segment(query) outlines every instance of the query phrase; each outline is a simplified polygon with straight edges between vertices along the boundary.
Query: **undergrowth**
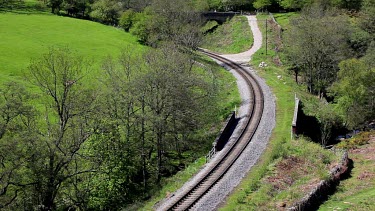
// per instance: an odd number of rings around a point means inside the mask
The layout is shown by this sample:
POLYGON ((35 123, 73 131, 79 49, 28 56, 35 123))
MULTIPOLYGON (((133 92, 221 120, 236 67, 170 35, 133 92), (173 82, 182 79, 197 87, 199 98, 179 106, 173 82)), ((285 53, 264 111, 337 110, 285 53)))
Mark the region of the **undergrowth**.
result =
POLYGON ((341 142, 337 145, 338 148, 347 149, 355 149, 363 145, 368 144, 369 141, 371 136, 375 136, 375 131, 364 131, 366 132, 361 132, 350 138, 341 142))

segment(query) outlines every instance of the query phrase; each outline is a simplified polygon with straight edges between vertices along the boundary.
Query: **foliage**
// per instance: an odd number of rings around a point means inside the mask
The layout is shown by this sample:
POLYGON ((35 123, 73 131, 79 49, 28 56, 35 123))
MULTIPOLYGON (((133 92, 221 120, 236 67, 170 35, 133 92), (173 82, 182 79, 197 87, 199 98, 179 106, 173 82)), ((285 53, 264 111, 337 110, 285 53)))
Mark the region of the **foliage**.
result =
POLYGON ((92 10, 90 14, 91 17, 95 20, 106 24, 115 25, 118 23, 118 19, 120 15, 121 8, 119 4, 120 3, 115 0, 97 0, 92 6, 92 10))
POLYGON ((150 6, 144 9, 144 11, 135 15, 133 27, 131 27, 130 32, 138 37, 140 42, 156 47, 165 42, 171 42, 187 51, 194 50, 198 47, 201 39, 201 32, 198 30, 201 23, 199 13, 195 12, 195 9, 186 1, 178 0, 180 1, 158 0, 153 2, 150 6))
POLYGON ((192 4, 196 10, 201 11, 230 11, 247 10, 252 9, 251 5, 253 1, 253 0, 203 0, 192 0, 192 4))
POLYGON ((362 61, 355 59, 351 59, 340 62, 340 70, 338 73, 338 80, 333 85, 331 89, 332 93, 335 97, 336 102, 341 114, 346 121, 348 126, 352 128, 362 125, 367 121, 373 120, 375 116, 374 109, 375 111, 375 92, 374 94, 375 86, 375 69, 369 67, 362 61))
POLYGON ((187 1, 179 0, 175 1, 163 0, 157 0, 152 3, 151 7, 152 15, 152 20, 149 26, 148 31, 150 35, 148 41, 151 45, 156 46, 161 42, 173 42, 177 46, 185 47, 185 50, 191 49, 195 50, 199 46, 201 39, 201 32, 198 30, 201 25, 201 21, 199 13, 196 13, 194 8, 187 1))
POLYGON ((213 20, 214 21, 209 21, 205 23, 205 24, 201 29, 201 31, 204 35, 205 34, 209 33, 215 30, 219 25, 219 23, 217 21, 213 20))
POLYGON ((302 12, 301 16, 291 21, 291 27, 288 29, 285 40, 286 49, 285 53, 290 65, 302 72, 307 82, 309 92, 314 93, 321 94, 325 93, 327 88, 334 82, 338 68, 338 63, 342 60, 348 57, 348 49, 347 45, 348 35, 348 26, 347 17, 344 15, 338 15, 335 11, 323 10, 319 7, 315 7, 302 12))
POLYGON ((122 14, 119 21, 119 26, 123 28, 124 30, 128 32, 129 30, 132 26, 134 20, 135 14, 135 12, 131 9, 129 9, 122 13, 122 14))
POLYGON ((300 9, 304 7, 305 5, 310 4, 311 4, 311 0, 302 0, 304 1, 298 0, 282 0, 280 3, 281 6, 286 9, 300 9))
POLYGON ((268 9, 266 8, 272 4, 272 1, 270 0, 256 0, 253 2, 253 6, 257 9, 268 9))
POLYGON ((28 150, 33 150, 28 146, 20 145, 20 140, 24 140, 24 137, 35 137, 31 132, 32 128, 31 123, 33 123, 35 118, 35 109, 29 104, 32 96, 26 89, 24 86, 14 82, 7 82, 0 90, 0 159, 0 208, 3 208, 13 203, 22 190, 21 186, 27 184, 28 181, 23 179, 22 176, 25 172, 23 168, 29 157, 25 152, 28 150))
POLYGON ((134 19, 132 27, 130 29, 130 33, 136 36, 141 43, 145 43, 148 41, 149 33, 147 28, 149 25, 152 19, 152 17, 150 14, 149 10, 146 9, 146 10, 140 13, 136 13, 134 19))
POLYGON ((15 112, 5 112, 4 121, 0 121, 2 134, 0 150, 4 151, 21 141, 25 145, 17 145, 13 153, 1 159, 6 167, 0 173, 10 179, 1 180, 1 187, 9 190, 0 197, 0 204, 11 209, 31 208, 38 205, 42 210, 75 208, 80 209, 118 209, 135 201, 147 198, 161 184, 162 178, 173 174, 200 155, 210 144, 205 138, 208 134, 195 135, 202 128, 210 128, 213 122, 217 120, 217 94, 218 90, 215 71, 202 69, 198 71, 194 61, 189 56, 178 51, 178 48, 165 46, 161 49, 152 51, 143 56, 131 51, 130 47, 121 53, 117 59, 108 58, 103 62, 104 76, 102 80, 102 91, 95 89, 86 81, 89 75, 86 61, 67 49, 52 49, 40 58, 32 61, 29 67, 31 80, 41 91, 41 97, 36 98, 39 104, 45 106, 45 116, 38 119, 39 109, 34 112, 28 108, 26 113, 18 99, 30 101, 28 97, 24 97, 21 90, 12 86, 5 90, 14 90, 23 96, 5 99, 4 108, 14 107, 15 112), (27 134, 28 139, 19 139, 22 134, 27 134), (11 129, 17 124, 17 130, 11 129), (12 184, 12 188, 8 188, 8 184, 12 184))
POLYGON ((205 38, 204 36, 202 47, 209 49, 216 52, 223 53, 239 53, 247 50, 251 48, 253 40, 252 33, 250 28, 246 17, 236 16, 229 20, 223 24, 218 26, 213 32, 206 33, 205 38))
MULTIPOLYGON (((42 90, 42 95, 39 99, 43 101, 46 111, 45 118, 38 118, 39 111, 30 107, 25 107, 24 104, 31 101, 29 94, 17 85, 12 85, 15 91, 21 92, 11 95, 15 98, 6 98, 8 109, 16 103, 15 112, 11 117, 18 113, 18 123, 20 131, 12 131, 8 129, 2 136, 1 145, 2 151, 13 145, 13 150, 8 152, 1 169, 6 177, 5 183, 5 200, 12 196, 11 203, 6 204, 12 210, 27 209, 33 209, 48 210, 55 209, 57 204, 61 207, 68 207, 73 205, 73 201, 81 200, 75 197, 76 187, 68 193, 64 192, 79 180, 81 175, 93 171, 92 167, 86 166, 90 163, 82 150, 85 142, 89 140, 92 133, 93 123, 88 115, 92 111, 94 98, 93 91, 82 86, 82 71, 84 67, 83 61, 66 50, 52 49, 49 53, 44 55, 40 60, 35 60, 29 65, 31 80, 42 90), (69 200, 63 196, 69 194, 69 200), (6 193, 8 188, 10 193, 6 193)), ((10 121, 5 121, 5 126, 9 125, 10 121)))
POLYGON ((332 132, 334 128, 338 128, 342 120, 335 109, 334 110, 334 105, 328 103, 324 100, 320 100, 317 104, 310 102, 306 105, 307 109, 305 110, 310 110, 311 113, 312 111, 312 115, 316 117, 319 123, 320 135, 320 142, 322 146, 326 146, 331 138, 332 132))
POLYGON ((343 141, 338 144, 337 147, 349 150, 350 149, 355 149, 363 145, 368 144, 371 137, 372 136, 374 136, 375 132, 373 131, 369 131, 371 132, 361 132, 357 134, 353 137, 343 141))
POLYGON ((375 34, 375 1, 373 0, 363 0, 362 6, 362 10, 361 10, 363 17, 362 21, 362 25, 363 29, 364 29, 371 34, 375 34))

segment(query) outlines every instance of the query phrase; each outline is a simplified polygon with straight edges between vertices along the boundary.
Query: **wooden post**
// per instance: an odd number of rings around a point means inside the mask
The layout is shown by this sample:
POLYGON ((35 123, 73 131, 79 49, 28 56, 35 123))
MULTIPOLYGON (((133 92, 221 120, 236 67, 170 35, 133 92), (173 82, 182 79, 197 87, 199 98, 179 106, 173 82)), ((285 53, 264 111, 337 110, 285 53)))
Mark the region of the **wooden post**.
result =
POLYGON ((267 54, 268 41, 267 32, 268 34, 267 30, 268 31, 267 27, 268 29, 267 25, 267 21, 268 22, 266 18, 266 56, 267 54))

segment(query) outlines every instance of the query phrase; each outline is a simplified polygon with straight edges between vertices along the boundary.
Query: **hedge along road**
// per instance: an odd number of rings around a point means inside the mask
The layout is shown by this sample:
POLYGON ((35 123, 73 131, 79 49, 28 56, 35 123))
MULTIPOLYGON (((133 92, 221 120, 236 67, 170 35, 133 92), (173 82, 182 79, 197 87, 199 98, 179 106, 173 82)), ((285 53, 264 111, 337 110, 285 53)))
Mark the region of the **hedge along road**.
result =
MULTIPOLYGON (((262 79, 255 75, 254 71, 251 67, 242 66, 243 70, 253 75, 258 81, 264 94, 264 110, 258 127, 251 141, 247 146, 239 157, 221 179, 210 189, 208 193, 198 200, 192 208, 192 210, 214 210, 220 205, 235 187, 239 184, 241 180, 256 162, 265 149, 271 135, 272 130, 275 124, 275 105, 274 98, 269 88, 262 79)), ((251 90, 249 90, 248 85, 244 78, 229 66, 222 62, 214 60, 231 72, 237 79, 237 84, 242 98, 242 102, 237 114, 240 119, 239 123, 228 143, 226 147, 232 146, 235 142, 242 132, 242 129, 246 123, 244 120, 248 113, 251 101, 251 90)), ((257 20, 255 16, 247 16, 248 21, 254 36, 254 43, 251 49, 243 53, 228 55, 220 55, 237 63, 245 63, 245 66, 250 60, 252 55, 261 47, 262 41, 262 36, 257 24, 257 20)), ((221 157, 225 149, 223 149, 209 163, 205 165, 199 173, 184 185, 184 186, 162 202, 157 205, 156 209, 164 211, 174 196, 180 195, 200 178, 209 171, 211 164, 221 157)))

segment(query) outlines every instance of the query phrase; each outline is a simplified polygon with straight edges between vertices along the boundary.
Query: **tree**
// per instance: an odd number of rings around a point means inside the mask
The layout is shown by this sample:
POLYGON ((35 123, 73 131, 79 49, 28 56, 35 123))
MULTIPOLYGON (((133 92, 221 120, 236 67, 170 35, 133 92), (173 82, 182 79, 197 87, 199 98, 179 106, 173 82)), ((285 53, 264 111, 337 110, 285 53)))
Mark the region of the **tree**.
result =
POLYGON ((366 65, 363 61, 356 59, 350 59, 341 62, 339 66, 338 79, 332 86, 330 90, 334 97, 340 112, 347 124, 351 128, 355 128, 363 126, 366 121, 372 121, 375 117, 375 68, 366 65))
POLYGON ((120 16, 121 7, 118 1, 114 0, 97 0, 92 6, 92 11, 90 15, 94 20, 107 24, 114 25, 118 23, 118 19, 120 16))
POLYGON ((122 13, 122 14, 120 18, 119 25, 121 27, 126 31, 128 32, 129 30, 132 26, 134 21, 135 13, 132 9, 129 9, 122 13))
POLYGON ((285 40, 287 61, 288 60, 291 66, 300 68, 307 82, 308 90, 312 93, 316 93, 320 95, 325 93, 327 88, 332 84, 336 77, 336 74, 338 70, 338 62, 348 57, 348 49, 347 45, 349 31, 348 30, 349 26, 345 15, 337 15, 336 11, 323 10, 318 7, 314 7, 304 11, 300 17, 292 20, 290 29, 287 32, 285 40))
POLYGON ((333 105, 323 101, 324 102, 319 102, 319 106, 316 109, 316 114, 315 114, 319 122, 320 134, 320 140, 321 144, 325 147, 329 142, 331 138, 333 129, 337 126, 338 126, 341 121, 340 117, 338 116, 336 111, 334 109, 333 105))
POLYGON ((82 174, 93 172, 94 170, 85 156, 84 146, 93 134, 95 130, 93 116, 94 109, 95 93, 90 89, 84 85, 83 80, 89 68, 82 58, 76 55, 66 48, 56 49, 52 48, 48 53, 43 55, 39 60, 33 60, 29 67, 32 82, 42 91, 46 104, 46 113, 44 125, 37 132, 39 135, 37 140, 33 140, 35 149, 32 152, 36 154, 28 167, 31 172, 30 178, 33 182, 35 187, 34 192, 40 204, 40 209, 45 210, 49 210, 56 209, 56 198, 58 198, 60 206, 63 205, 68 206, 69 204, 66 199, 60 198, 63 191, 67 189, 70 185, 69 181, 82 174))
POLYGON ((138 36, 141 41, 155 47, 164 42, 172 42, 177 46, 184 48, 184 50, 196 49, 200 43, 201 37, 200 27, 201 25, 200 15, 189 3, 191 2, 180 0, 176 1, 162 0, 154 0, 150 7, 146 8, 143 12, 136 15, 134 25, 130 30, 130 32, 138 36))
POLYGON ((63 4, 67 14, 71 16, 79 17, 83 17, 87 16, 90 9, 90 4, 93 2, 90 0, 64 0, 64 2, 63 4))
POLYGON ((57 14, 60 11, 62 3, 63 3, 63 0, 49 0, 48 5, 50 8, 51 6, 51 13, 57 14))
POLYGON ((138 40, 142 43, 147 43, 148 40, 150 35, 149 30, 149 28, 148 28, 151 23, 152 19, 152 16, 150 11, 147 7, 143 12, 136 13, 133 20, 132 25, 132 26, 129 31, 130 31, 130 33, 138 37, 138 40))
POLYGON ((143 194, 149 192, 143 187, 147 186, 147 181, 146 174, 139 173, 147 170, 142 164, 146 158, 142 152, 146 150, 144 141, 140 137, 141 130, 138 126, 141 117, 138 113, 140 104, 137 100, 140 95, 134 85, 140 70, 139 66, 136 62, 142 63, 140 56, 132 52, 132 48, 128 47, 122 50, 118 58, 107 57, 104 61, 102 67, 104 71, 102 96, 100 122, 101 128, 99 129, 100 134, 92 145, 95 150, 95 154, 100 155, 97 159, 101 164, 100 173, 94 176, 93 180, 96 181, 91 187, 95 187, 94 195, 97 201, 103 202, 91 208, 103 210, 112 209, 118 210, 121 205, 132 203, 143 194))
POLYGON ((373 35, 374 33, 375 35, 375 1, 373 0, 363 0, 361 12, 362 14, 362 20, 361 24, 363 29, 373 35))
POLYGON ((285 9, 301 9, 305 6, 311 4, 312 0, 281 0, 280 5, 281 6, 285 9))
POLYGON ((259 10, 267 9, 268 6, 271 6, 272 2, 271 0, 255 0, 253 4, 254 8, 258 9, 259 10))
POLYGON ((34 108, 29 104, 32 97, 30 93, 26 91, 25 87, 15 82, 9 82, 0 88, 0 209, 4 208, 8 208, 12 209, 12 203, 19 200, 20 196, 25 197, 22 193, 23 188, 32 184, 23 178, 25 173, 25 164, 28 160, 30 155, 25 153, 30 149, 23 141, 33 137, 33 128, 35 125, 35 118, 37 114, 34 108))
POLYGON ((200 115, 203 111, 203 101, 208 99, 209 84, 201 79, 194 73, 193 68, 194 61, 186 55, 180 53, 177 48, 173 46, 165 46, 159 50, 146 56, 147 71, 140 78, 137 88, 140 92, 145 107, 147 123, 152 131, 152 137, 154 148, 156 151, 156 167, 155 179, 158 184, 163 176, 169 172, 168 168, 170 165, 168 157, 169 153, 175 151, 179 152, 185 146, 189 136, 201 123, 199 119, 200 115))

